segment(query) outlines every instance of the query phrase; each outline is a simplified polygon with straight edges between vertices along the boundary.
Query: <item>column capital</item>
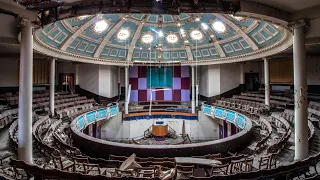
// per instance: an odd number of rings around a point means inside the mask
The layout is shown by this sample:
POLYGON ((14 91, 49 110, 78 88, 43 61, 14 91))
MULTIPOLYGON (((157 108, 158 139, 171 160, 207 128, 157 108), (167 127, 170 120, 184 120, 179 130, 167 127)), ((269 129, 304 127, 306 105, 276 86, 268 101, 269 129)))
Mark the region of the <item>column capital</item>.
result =
POLYGON ((29 26, 33 26, 33 25, 32 21, 29 20, 24 18, 18 17, 17 20, 17 25, 18 27, 29 26))
POLYGON ((293 21, 295 22, 290 22, 288 25, 288 27, 293 29, 301 27, 309 27, 309 25, 310 25, 308 20, 306 19, 300 19, 302 20, 293 21))

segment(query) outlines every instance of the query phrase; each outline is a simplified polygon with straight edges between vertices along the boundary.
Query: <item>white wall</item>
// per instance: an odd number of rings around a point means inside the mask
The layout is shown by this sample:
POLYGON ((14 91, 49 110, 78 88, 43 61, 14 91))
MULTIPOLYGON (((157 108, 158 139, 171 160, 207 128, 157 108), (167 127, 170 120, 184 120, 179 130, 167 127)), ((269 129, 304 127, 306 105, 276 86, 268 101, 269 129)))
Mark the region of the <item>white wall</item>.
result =
POLYGON ((18 60, 16 59, 9 59, 1 58, 0 61, 1 64, 0 69, 0 87, 7 87, 14 86, 18 86, 18 65, 19 67, 18 60))
POLYGON ((81 88, 96 94, 99 94, 99 65, 91 64, 80 64, 79 67, 79 76, 78 81, 79 79, 79 85, 81 88))
POLYGON ((110 98, 114 97, 118 95, 118 67, 116 66, 99 65, 91 64, 79 64, 77 69, 78 79, 78 83, 81 88, 101 96, 110 98))
POLYGON ((240 73, 240 68, 239 64, 235 63, 231 63, 233 64, 221 64, 220 67, 220 94, 224 93, 232 89, 237 88, 240 84, 240 77, 239 79, 240 73))
POLYGON ((199 94, 208 97, 216 96, 233 89, 239 86, 240 84, 240 64, 236 63, 231 63, 233 64, 225 64, 215 65, 203 66, 201 67, 200 80, 200 85, 199 94))
POLYGON ((113 66, 99 65, 99 95, 106 97, 110 97, 108 98, 114 97, 118 95, 118 68, 117 66, 113 66))

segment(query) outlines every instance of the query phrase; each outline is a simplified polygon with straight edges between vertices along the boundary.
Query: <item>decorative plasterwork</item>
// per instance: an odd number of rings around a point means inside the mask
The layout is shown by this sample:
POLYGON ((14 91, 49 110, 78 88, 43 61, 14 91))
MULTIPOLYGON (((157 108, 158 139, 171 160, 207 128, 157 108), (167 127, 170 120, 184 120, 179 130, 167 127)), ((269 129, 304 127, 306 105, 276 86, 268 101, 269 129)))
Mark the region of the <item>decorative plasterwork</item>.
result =
POLYGON ((115 34, 119 29, 125 21, 125 19, 121 19, 117 24, 115 24, 113 28, 109 31, 108 32, 106 36, 105 36, 100 44, 96 50, 96 52, 94 54, 94 58, 99 57, 103 49, 109 41, 113 34, 115 34))
POLYGON ((101 15, 97 15, 93 17, 90 20, 85 23, 75 32, 69 37, 61 47, 60 49, 65 51, 76 38, 87 28, 97 20, 97 18, 101 18, 103 16, 101 15))
POLYGON ((230 26, 234 29, 238 31, 238 32, 247 42, 251 47, 253 50, 257 50, 259 49, 258 47, 250 38, 242 29, 237 27, 237 25, 232 22, 232 21, 225 17, 219 14, 216 14, 216 18, 217 17, 224 22, 230 26))
MULTIPOLYGON (((202 65, 219 64, 237 62, 252 60, 255 60, 263 57, 267 57, 285 50, 291 46, 293 42, 292 35, 285 29, 284 35, 281 40, 275 43, 270 46, 248 53, 229 57, 212 59, 200 60, 197 61, 197 65, 202 65)), ((112 59, 106 59, 90 57, 85 56, 81 55, 78 55, 57 49, 50 46, 46 44, 39 40, 37 36, 35 36, 34 49, 39 52, 56 58, 68 60, 88 63, 99 64, 109 65, 126 66, 134 64, 135 63, 131 61, 127 61, 112 59)), ((190 66, 196 64, 192 59, 187 61, 182 61, 176 64, 184 65, 188 65, 190 66)), ((145 64, 150 62, 141 62, 141 65, 145 64)), ((158 64, 154 64, 155 66, 158 64)))

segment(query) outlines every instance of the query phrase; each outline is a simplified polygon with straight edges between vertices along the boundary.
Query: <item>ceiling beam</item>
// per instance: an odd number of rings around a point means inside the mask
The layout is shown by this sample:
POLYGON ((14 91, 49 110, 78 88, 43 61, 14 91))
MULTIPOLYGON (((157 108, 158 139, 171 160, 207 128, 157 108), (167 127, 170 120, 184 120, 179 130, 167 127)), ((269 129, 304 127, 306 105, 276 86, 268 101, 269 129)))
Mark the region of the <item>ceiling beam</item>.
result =
POLYGON ((1 9, 8 12, 12 12, 12 13, 17 15, 23 18, 27 19, 31 21, 36 21, 37 19, 37 13, 26 9, 27 8, 17 3, 12 0, 0 0, 0 9, 1 9))
POLYGON ((97 15, 93 17, 88 21, 82 25, 81 26, 80 28, 76 30, 77 31, 73 33, 64 43, 61 47, 60 49, 66 51, 67 49, 76 38, 87 28, 92 24, 99 18, 103 16, 100 14, 98 15, 97 15))
POLYGON ((112 36, 113 35, 118 31, 124 22, 126 22, 126 20, 122 18, 121 19, 121 20, 116 23, 108 32, 99 45, 94 54, 95 59, 96 58, 101 56, 100 55, 106 45, 109 41, 112 36))
POLYGON ((132 59, 134 48, 139 37, 141 33, 141 31, 144 25, 144 23, 145 15, 140 22, 140 23, 136 31, 135 32, 131 42, 128 50, 127 59, 125 60, 130 61, 132 60, 132 59))
POLYGON ((216 17, 222 20, 222 21, 230 26, 240 34, 246 41, 253 50, 257 50, 259 49, 258 47, 246 33, 239 27, 230 20, 224 16, 219 14, 215 14, 216 17))
POLYGON ((250 17, 253 17, 259 19, 267 20, 272 22, 278 24, 286 25, 289 21, 290 15, 289 13, 279 9, 269 6, 260 3, 249 1, 240 1, 240 10, 235 14, 238 15, 250 17))

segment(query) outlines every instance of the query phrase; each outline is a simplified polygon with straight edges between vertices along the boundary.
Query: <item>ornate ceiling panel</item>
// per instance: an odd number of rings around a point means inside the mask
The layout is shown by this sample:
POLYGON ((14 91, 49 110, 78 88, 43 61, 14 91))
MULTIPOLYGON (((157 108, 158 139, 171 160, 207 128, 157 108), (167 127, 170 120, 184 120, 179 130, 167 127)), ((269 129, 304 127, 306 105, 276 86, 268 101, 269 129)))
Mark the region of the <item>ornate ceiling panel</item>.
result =
POLYGON ((93 62, 97 60, 108 63, 109 62, 125 63, 125 64, 146 62, 155 63, 170 63, 174 62, 192 64, 194 60, 207 64, 226 61, 229 59, 241 58, 259 54, 273 48, 273 52, 278 52, 291 45, 292 41, 291 33, 284 28, 272 24, 268 22, 253 19, 246 17, 236 17, 231 15, 213 14, 192 14, 183 13, 176 15, 132 14, 128 15, 122 14, 111 14, 84 16, 62 20, 48 25, 42 29, 37 30, 35 34, 35 49, 44 53, 51 51, 58 56, 57 53, 61 53, 65 55, 64 57, 73 56, 69 59, 75 60, 75 57, 80 57, 93 62))

